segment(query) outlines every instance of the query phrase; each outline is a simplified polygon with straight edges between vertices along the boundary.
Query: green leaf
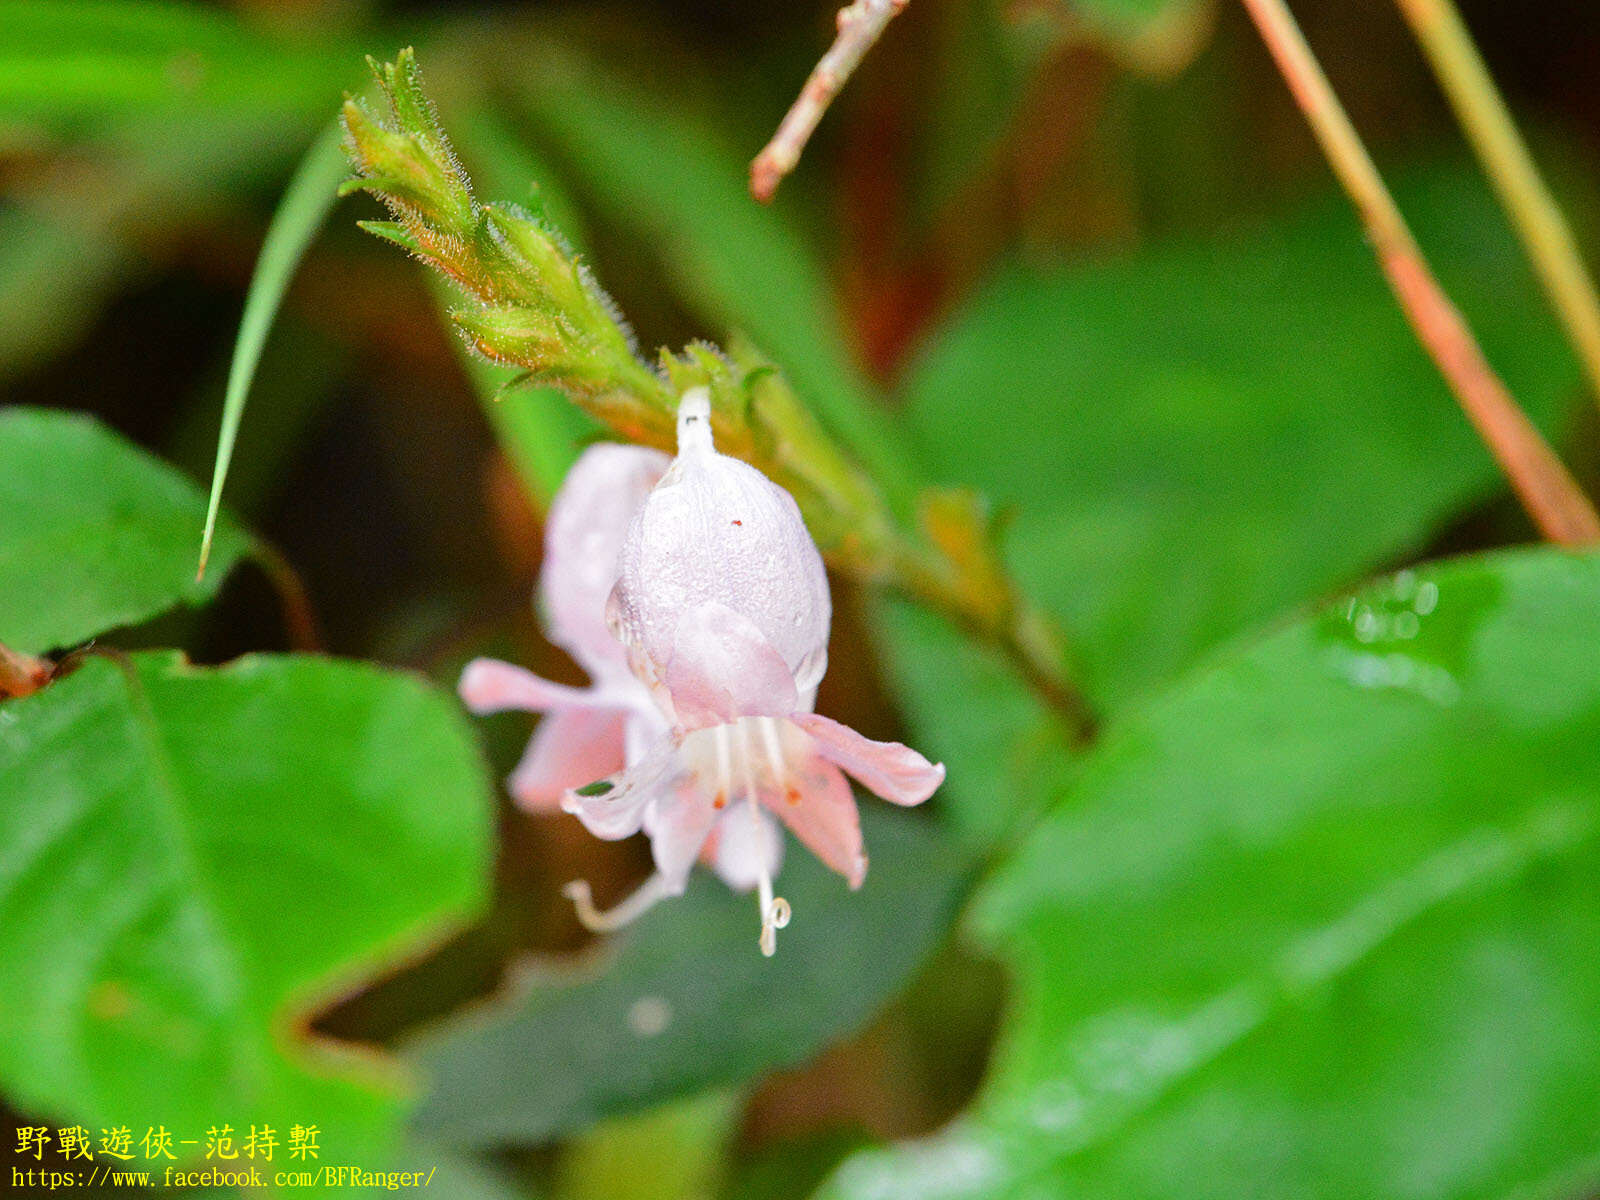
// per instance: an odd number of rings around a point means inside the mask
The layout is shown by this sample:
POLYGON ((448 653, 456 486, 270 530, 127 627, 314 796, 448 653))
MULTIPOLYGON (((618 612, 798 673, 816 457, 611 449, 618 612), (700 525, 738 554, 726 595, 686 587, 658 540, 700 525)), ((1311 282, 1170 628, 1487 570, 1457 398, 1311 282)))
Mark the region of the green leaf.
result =
POLYGON ((1406 1196, 1418 1200, 1586 1194, 1600 1179, 1600 972, 1593 951, 1600 929, 1600 557, 1537 551, 1464 561, 1391 578, 1198 673, 1107 736, 1052 816, 979 896, 976 925, 1013 963, 1019 987, 992 1076, 977 1111, 938 1139, 854 1160, 823 1193, 830 1197, 1006 1197, 1070 1195, 1210 1200, 1270 1191, 1299 1197, 1406 1196))
POLYGON ((12 191, 16 206, 0 212, 0 373, 10 373, 41 358, 91 325, 98 301, 129 274, 149 268, 149 247, 133 245, 134 234, 154 242, 240 184, 271 173, 327 118, 352 76, 353 53, 341 44, 298 37, 281 42, 221 14, 185 5, 117 0, 0 0, 0 123, 36 128, 50 139, 73 139, 74 171, 48 172, 12 191))
POLYGON ((425 1144, 412 1143, 406 1145, 398 1155, 395 1170, 423 1173, 427 1178, 424 1187, 455 1200, 530 1200, 538 1194, 504 1172, 501 1166, 425 1144))
POLYGON ((551 70, 525 71, 519 81, 538 80, 523 93, 539 129, 566 153, 574 181, 584 186, 607 217, 642 236, 661 258, 684 294, 720 327, 741 330, 778 363, 822 421, 860 460, 894 503, 907 508, 915 487, 904 440, 845 353, 846 339, 836 320, 830 286, 819 261, 781 211, 756 205, 747 191, 748 157, 731 149, 712 127, 664 107, 660 98, 543 46, 538 51, 554 62, 551 70))
POLYGON ((918 101, 916 184, 907 197, 919 222, 926 223, 992 169, 997 156, 1002 153, 1018 109, 1042 59, 1059 41, 1054 21, 1026 20, 1001 0, 955 0, 937 7, 924 17, 930 23, 933 60, 919 79, 927 94, 918 101))
POLYGON ((853 1126, 806 1133, 747 1151, 735 1165, 733 1177, 722 1193, 725 1200, 786 1200, 811 1195, 847 1155, 871 1143, 864 1132, 853 1126))
POLYGON ((330 124, 308 150, 287 187, 267 231, 246 296, 224 400, 223 415, 200 549, 198 573, 203 577, 212 546, 223 489, 251 383, 276 312, 301 257, 322 226, 337 197, 337 185, 347 172, 338 122, 330 124))
POLYGON ((193 539, 205 509, 199 489, 177 472, 85 416, 21 408, 0 412, 0 642, 30 654, 72 646, 107 630, 151 618, 181 602, 198 603, 210 598, 228 569, 250 548, 247 536, 228 520, 220 526, 216 543, 217 569, 204 584, 193 579, 193 539))
MULTIPOLYGON (((1156 248, 1097 266, 1041 269, 1017 263, 1002 271, 930 348, 908 381, 906 413, 938 478, 975 485, 1017 510, 1008 555, 1027 593, 1063 618, 1092 692, 1111 708, 1182 669, 1207 650, 1305 600, 1326 595, 1422 545, 1450 519, 1502 486, 1498 472, 1402 319, 1354 220, 1341 203, 1252 234, 1156 248)), ((1578 371, 1486 192, 1460 170, 1413 177, 1400 199, 1515 395, 1546 428, 1570 406, 1578 371)))
POLYGON ((415 1122, 420 1136, 446 1145, 477 1146, 536 1143, 613 1116, 797 1062, 858 1026, 901 986, 947 930, 966 873, 964 861, 920 819, 873 811, 867 801, 861 814, 872 865, 866 884, 855 894, 804 851, 792 845, 778 889, 793 905, 793 919, 771 960, 758 953, 755 902, 703 874, 682 898, 666 902, 635 925, 610 963, 595 974, 574 978, 541 973, 517 995, 478 1015, 423 1037, 413 1054, 433 1083, 415 1122))
POLYGON ((166 1125, 176 1139, 204 1139, 210 1126, 270 1123, 281 1142, 290 1124, 319 1125, 324 1161, 373 1163, 397 1134, 402 1088, 392 1064, 305 1036, 310 1012, 475 913, 485 901, 492 805, 482 763, 454 704, 416 680, 356 664, 297 657, 248 657, 220 670, 195 669, 165 651, 117 662, 97 657, 35 696, 0 707, 0 993, 0 1080, 10 1101, 31 1113, 102 1127, 166 1125))

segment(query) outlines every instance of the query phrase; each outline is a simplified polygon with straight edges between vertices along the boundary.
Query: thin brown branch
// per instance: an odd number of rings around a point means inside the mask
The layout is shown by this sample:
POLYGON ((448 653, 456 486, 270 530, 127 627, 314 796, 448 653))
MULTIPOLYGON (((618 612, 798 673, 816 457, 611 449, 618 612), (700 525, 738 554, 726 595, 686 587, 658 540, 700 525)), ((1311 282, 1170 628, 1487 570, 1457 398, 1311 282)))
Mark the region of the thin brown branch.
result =
POLYGON ((1464 319, 1438 283, 1392 197, 1283 0, 1242 0, 1310 125, 1334 171, 1359 212, 1391 288, 1418 337, 1439 368, 1465 412, 1500 465, 1529 514, 1548 540, 1568 546, 1600 543, 1600 520, 1592 505, 1488 363, 1464 319))
POLYGON ((836 39, 809 76, 798 98, 785 116, 773 138, 751 164, 751 193, 763 204, 771 201, 781 180, 793 170, 824 113, 889 22, 907 6, 908 0, 856 0, 838 12, 836 39))
POLYGON ((252 556, 260 566, 279 598, 283 611, 285 630, 291 648, 297 651, 315 653, 324 651, 316 615, 303 580, 284 555, 274 547, 258 540, 252 556))

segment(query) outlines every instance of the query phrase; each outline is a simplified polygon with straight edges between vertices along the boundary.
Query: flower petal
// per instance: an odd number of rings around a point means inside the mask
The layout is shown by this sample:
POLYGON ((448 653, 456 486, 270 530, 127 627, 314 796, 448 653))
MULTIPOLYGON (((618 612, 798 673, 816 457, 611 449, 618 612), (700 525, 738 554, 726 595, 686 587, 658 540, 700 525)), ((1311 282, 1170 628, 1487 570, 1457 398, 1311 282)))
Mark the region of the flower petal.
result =
POLYGON ((927 799, 943 781, 946 772, 942 764, 930 764, 926 758, 903 744, 873 741, 840 723, 818 714, 803 713, 792 716, 792 721, 812 736, 816 752, 843 769, 866 787, 884 799, 905 806, 917 805, 927 799))
POLYGON ((656 797, 656 802, 645 811, 643 826, 651 841, 652 853, 657 870, 674 894, 681 893, 693 866, 722 812, 715 807, 706 791, 692 775, 656 797))
POLYGON ((665 679, 679 726, 690 730, 734 722, 746 716, 789 716, 799 706, 794 678, 783 658, 751 620, 724 604, 714 601, 696 606, 680 614, 665 679))
POLYGON ((593 706, 593 697, 587 690, 554 683, 512 664, 490 658, 477 658, 468 663, 462 673, 458 686, 458 693, 468 710, 480 715, 509 710, 543 712, 593 706))
POLYGON ((578 816, 588 830, 601 839, 616 840, 629 836, 641 829, 655 802, 670 798, 685 772, 679 760, 677 743, 664 736, 645 759, 621 772, 589 785, 567 790, 562 799, 562 809, 578 816))
POLYGON ((552 712, 542 719, 523 757, 508 780, 508 789, 521 807, 533 811, 559 811, 564 793, 620 771, 625 766, 625 727, 629 716, 623 709, 579 707, 552 712))
POLYGON ((605 603, 618 574, 618 556, 632 517, 668 466, 669 458, 658 450, 612 443, 598 443, 586 449, 570 469, 553 502, 546 525, 540 596, 551 641, 568 651, 598 682, 626 671, 626 654, 605 623, 605 603))
POLYGON ((763 801, 825 865, 845 877, 852 889, 859 888, 865 877, 867 865, 856 802, 848 782, 838 768, 818 755, 812 755, 803 768, 791 773, 781 793, 764 793, 763 801))
POLYGON ((702 856, 731 889, 742 892, 756 888, 763 873, 770 879, 777 875, 783 860, 783 838, 777 823, 764 811, 742 804, 723 813, 702 850, 702 856))

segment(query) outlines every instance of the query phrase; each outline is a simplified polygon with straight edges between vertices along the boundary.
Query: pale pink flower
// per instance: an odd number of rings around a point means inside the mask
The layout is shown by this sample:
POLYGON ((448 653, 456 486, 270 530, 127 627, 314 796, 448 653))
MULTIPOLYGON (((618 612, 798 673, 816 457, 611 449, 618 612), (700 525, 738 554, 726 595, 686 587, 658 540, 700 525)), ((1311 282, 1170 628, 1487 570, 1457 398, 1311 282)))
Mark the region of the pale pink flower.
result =
POLYGON ((463 671, 458 691, 469 710, 481 714, 513 709, 545 713, 521 761, 508 780, 508 789, 521 806, 534 811, 559 811, 564 791, 632 765, 669 727, 650 694, 631 672, 624 649, 605 624, 605 605, 617 576, 617 560, 631 519, 670 462, 665 453, 641 447, 600 442, 585 451, 570 470, 548 513, 539 596, 547 636, 586 670, 592 683, 586 690, 554 683, 512 664, 485 658, 474 659, 463 671))
POLYGON ((609 913, 594 912, 585 884, 569 888, 587 925, 614 929, 664 897, 681 893, 696 857, 707 851, 721 876, 738 889, 759 889, 763 953, 773 953, 776 930, 788 922, 788 904, 773 895, 772 879, 781 861, 782 841, 774 815, 829 866, 858 888, 867 866, 855 802, 845 772, 891 803, 914 805, 926 799, 943 780, 945 770, 904 745, 873 741, 811 710, 826 665, 831 606, 824 568, 792 498, 753 467, 714 450, 705 389, 685 393, 678 415, 678 455, 634 514, 622 545, 606 615, 630 666, 668 721, 652 748, 606 779, 567 792, 562 804, 600 838, 622 838, 643 829, 650 837, 657 871, 635 894, 609 913))

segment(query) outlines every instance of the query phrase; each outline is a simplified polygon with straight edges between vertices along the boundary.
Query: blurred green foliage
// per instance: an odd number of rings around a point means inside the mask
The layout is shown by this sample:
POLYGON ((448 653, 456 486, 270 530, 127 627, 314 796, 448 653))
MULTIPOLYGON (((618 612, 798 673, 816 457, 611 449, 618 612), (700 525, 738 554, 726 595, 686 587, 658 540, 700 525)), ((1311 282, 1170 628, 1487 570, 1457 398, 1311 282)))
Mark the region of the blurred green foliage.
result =
POLYGON ((808 855, 789 853, 781 887, 795 914, 776 962, 753 955, 748 905, 729 905, 723 885, 701 878, 685 897, 642 918, 617 956, 575 973, 570 969, 534 973, 491 1009, 473 1011, 453 1027, 433 1029, 409 1050, 434 1082, 431 1094, 415 1120, 421 1135, 436 1143, 473 1147, 533 1143, 584 1128, 596 1120, 720 1084, 736 1084, 767 1070, 800 1061, 843 1032, 856 1027, 901 986, 949 926, 966 873, 960 857, 911 819, 865 810, 861 818, 871 856, 871 886, 857 895, 808 855), (510 1075, 498 1068, 508 1061, 525 1069, 510 1075))
POLYGON ((0 412, 0 570, 6 583, 0 590, 0 643, 29 655, 74 646, 110 629, 144 621, 181 602, 198 603, 210 598, 230 566, 249 549, 249 538, 232 523, 223 524, 217 539, 214 570, 208 581, 194 579, 195 531, 204 514, 204 499, 189 480, 86 417, 12 407, 0 412))
MULTIPOLYGON (((906 383, 905 421, 936 471, 1013 507, 1012 560, 1028 589, 1065 619, 1096 695, 1116 707, 1195 661, 1197 655, 1291 607, 1357 580, 1363 572, 1424 546, 1446 521, 1496 485, 1497 471, 1399 313, 1353 220, 1346 209, 1325 204, 1308 214, 1210 241, 1177 243, 1097 265, 1043 270, 1015 263, 1002 268, 917 361, 906 383)), ((1398 194, 1421 238, 1449 263, 1458 301, 1472 317, 1484 346, 1531 416, 1558 430, 1577 399, 1578 369, 1482 184, 1461 168, 1418 173, 1398 194)))
POLYGON ((973 921, 985 940, 1003 947, 1019 987, 978 1112, 933 1142, 849 1162, 824 1197, 1107 1195, 1134 1197, 1231 1197, 1263 1190, 1306 1196, 1393 1194, 1472 1197, 1563 1193, 1591 1170, 1600 1124, 1600 1062, 1591 1033, 1600 1017, 1600 976, 1591 953, 1600 925, 1591 885, 1600 862, 1595 783, 1600 777, 1600 558, 1544 551, 1471 559, 1395 576, 1200 669, 1104 739, 1052 813, 979 894, 973 921))

